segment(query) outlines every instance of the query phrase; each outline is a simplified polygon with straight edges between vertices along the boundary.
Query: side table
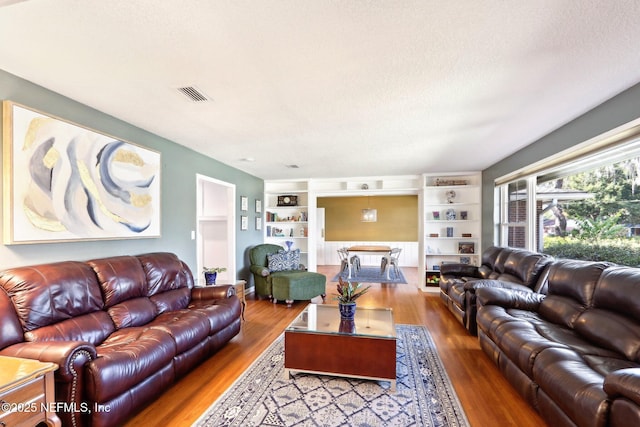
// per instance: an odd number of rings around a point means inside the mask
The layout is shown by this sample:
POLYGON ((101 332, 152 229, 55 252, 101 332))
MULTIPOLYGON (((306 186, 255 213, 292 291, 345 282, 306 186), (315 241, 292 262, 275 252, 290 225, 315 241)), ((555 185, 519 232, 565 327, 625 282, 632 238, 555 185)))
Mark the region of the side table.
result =
POLYGON ((246 281, 244 280, 236 280, 236 281, 233 285, 237 295, 240 300, 241 304, 241 316, 242 320, 245 320, 244 314, 246 307, 245 289, 246 281))
POLYGON ((245 287, 246 281, 239 279, 233 283, 217 283, 209 286, 220 286, 224 285, 229 286, 233 286, 236 292, 236 294, 240 300, 241 304, 241 319, 245 321, 244 313, 246 308, 245 287))
POLYGON ((30 359, 0 356, 0 426, 17 426, 21 425, 30 426, 43 422, 50 426, 58 427, 62 424, 55 411, 54 372, 58 367, 56 364, 30 359))

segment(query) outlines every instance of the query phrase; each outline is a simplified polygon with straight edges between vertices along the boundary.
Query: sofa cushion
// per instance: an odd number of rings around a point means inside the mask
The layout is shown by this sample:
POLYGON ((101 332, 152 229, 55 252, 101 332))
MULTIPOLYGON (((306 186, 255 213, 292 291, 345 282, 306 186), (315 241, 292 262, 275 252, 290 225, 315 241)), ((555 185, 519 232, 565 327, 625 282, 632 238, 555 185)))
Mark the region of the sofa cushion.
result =
POLYGON ((585 311, 576 321, 575 328, 578 332, 598 345, 624 354, 627 359, 634 361, 640 361, 640 269, 627 267, 610 267, 603 272, 595 288, 593 300, 593 307, 585 311))
POLYGON ((0 349, 16 343, 23 341, 23 330, 17 315, 14 310, 12 302, 4 289, 0 287, 0 349))
POLYGON ((24 331, 29 331, 99 310, 103 308, 102 296, 95 273, 87 264, 73 261, 14 268, 0 273, 0 284, 5 290, 11 299, 24 331))
POLYGON ((115 325, 118 329, 144 325, 148 323, 156 317, 158 313, 156 305, 146 296, 128 300, 115 305, 109 308, 108 312, 112 319, 115 325))
MULTIPOLYGON (((187 265, 180 260, 175 254, 158 252, 137 256, 143 267, 145 273, 147 285, 147 296, 151 296, 174 289, 185 288, 193 288, 194 284, 191 272, 187 265)), ((185 308, 186 306, 179 308, 185 308)))
POLYGON ((504 265, 504 273, 516 278, 516 283, 520 283, 529 288, 533 289, 546 266, 553 260, 547 255, 525 251, 513 251, 508 257, 504 265))
POLYGON ((47 341, 85 341, 97 346, 104 341, 115 329, 114 325, 108 314, 101 310, 95 312, 79 316, 50 325, 28 331, 24 335, 26 340, 34 342, 47 341))
POLYGON ((209 334, 210 330, 210 324, 206 315, 202 312, 186 310, 168 312, 160 315, 146 326, 150 327, 157 328, 165 331, 171 335, 176 343, 176 350, 178 354, 185 352, 195 347, 201 342, 205 341, 209 334))
POLYGON ((540 305, 539 313, 544 318, 552 322, 572 328, 577 318, 587 307, 591 306, 596 285, 604 269, 608 267, 608 264, 587 261, 569 260, 560 260, 553 263, 549 270, 547 295, 540 305))
POLYGON ((91 401, 103 403, 120 395, 172 363, 173 358, 176 354, 176 344, 172 337, 166 332, 159 329, 143 327, 121 329, 115 332, 99 346, 96 347, 98 357, 85 365, 86 385, 86 394, 91 401))
POLYGON ((123 301, 144 296, 146 296, 147 289, 145 273, 140 262, 136 257, 130 256, 120 256, 93 260, 86 262, 92 267, 96 274, 103 294, 104 302, 106 307, 110 307, 123 301))
POLYGON ((191 299, 191 289, 185 287, 153 295, 150 299, 155 305, 158 313, 162 313, 179 310, 187 307, 191 299))
POLYGON ((592 369, 580 355, 570 349, 556 348, 548 348, 541 352, 536 359, 533 379, 539 386, 569 417, 577 425, 587 427, 606 426, 606 418, 609 407, 609 402, 606 394, 603 389, 604 376, 592 369))

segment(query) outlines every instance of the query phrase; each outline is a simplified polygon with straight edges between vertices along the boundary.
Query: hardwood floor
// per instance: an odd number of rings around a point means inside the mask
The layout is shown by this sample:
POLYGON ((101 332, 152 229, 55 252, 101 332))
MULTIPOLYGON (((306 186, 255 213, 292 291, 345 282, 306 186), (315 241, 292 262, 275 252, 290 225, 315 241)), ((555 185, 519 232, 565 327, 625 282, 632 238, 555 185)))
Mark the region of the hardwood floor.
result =
MULTIPOLYGON (((409 285, 373 284, 371 290, 358 301, 360 305, 375 307, 393 307, 396 323, 425 325, 434 339, 439 353, 471 425, 475 427, 496 426, 540 427, 546 425, 537 414, 514 390, 480 348, 476 338, 469 335, 447 310, 437 293, 420 292, 417 288, 417 268, 402 268, 409 285)), ((253 295, 247 295, 247 307, 241 333, 216 354, 190 373, 128 422, 127 426, 171 425, 176 426, 191 425, 274 340, 306 305, 304 301, 297 302, 288 310, 283 302, 275 305, 265 300, 256 300, 253 295)), ((338 272, 338 266, 320 266, 318 270, 330 279, 338 272)), ((327 282, 327 303, 335 304, 331 297, 334 292, 334 283, 327 282)))

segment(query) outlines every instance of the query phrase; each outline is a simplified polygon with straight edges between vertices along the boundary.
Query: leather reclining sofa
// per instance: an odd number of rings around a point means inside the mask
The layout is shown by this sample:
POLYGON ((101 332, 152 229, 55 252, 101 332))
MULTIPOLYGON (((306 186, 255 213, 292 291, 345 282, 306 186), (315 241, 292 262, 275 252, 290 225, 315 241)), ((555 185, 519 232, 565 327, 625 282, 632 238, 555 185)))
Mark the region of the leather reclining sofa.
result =
POLYGON ((482 254, 480 267, 460 263, 442 264, 440 274, 440 296, 451 312, 473 336, 477 334, 476 315, 476 290, 485 287, 499 287, 526 292, 545 293, 548 268, 554 258, 547 255, 514 248, 493 246, 487 249, 482 254))
POLYGON ((519 392, 542 416, 550 426, 611 427, 640 426, 640 268, 617 266, 605 263, 570 260, 557 260, 550 265, 548 277, 548 288, 546 294, 527 293, 499 288, 483 288, 477 290, 478 311, 477 316, 479 342, 483 350, 497 365, 503 374, 519 392))
POLYGON ((55 374, 56 401, 66 403, 58 414, 65 426, 107 426, 120 425, 128 418, 159 395, 178 379, 223 346, 240 331, 240 303, 232 286, 196 288, 191 271, 176 255, 169 253, 152 253, 136 256, 119 256, 83 262, 71 261, 15 268, 0 272, 0 355, 28 358, 57 363, 59 367, 55 374))

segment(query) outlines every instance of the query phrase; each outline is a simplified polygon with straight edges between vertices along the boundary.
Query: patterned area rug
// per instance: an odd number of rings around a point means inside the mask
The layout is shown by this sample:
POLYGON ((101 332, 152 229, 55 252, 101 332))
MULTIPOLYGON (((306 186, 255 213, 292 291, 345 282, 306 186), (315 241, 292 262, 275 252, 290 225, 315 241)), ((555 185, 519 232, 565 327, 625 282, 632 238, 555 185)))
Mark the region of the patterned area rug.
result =
POLYGON ((410 325, 397 325, 397 392, 389 392, 389 382, 353 379, 297 373, 290 379, 285 379, 283 371, 284 351, 284 337, 280 336, 222 396, 198 419, 194 425, 211 427, 232 426, 410 426, 422 427, 451 426, 470 426, 429 334, 424 326, 410 325))
MULTIPOLYGON (((390 271, 389 279, 386 278, 386 274, 380 272, 380 267, 370 267, 364 266, 355 274, 352 273, 352 278, 348 280, 353 282, 370 283, 387 283, 406 284, 407 282, 403 274, 400 268, 397 276, 393 270, 390 271)), ((345 271, 335 275, 331 282, 338 282, 338 278, 341 277, 346 281, 349 272, 345 271)))

